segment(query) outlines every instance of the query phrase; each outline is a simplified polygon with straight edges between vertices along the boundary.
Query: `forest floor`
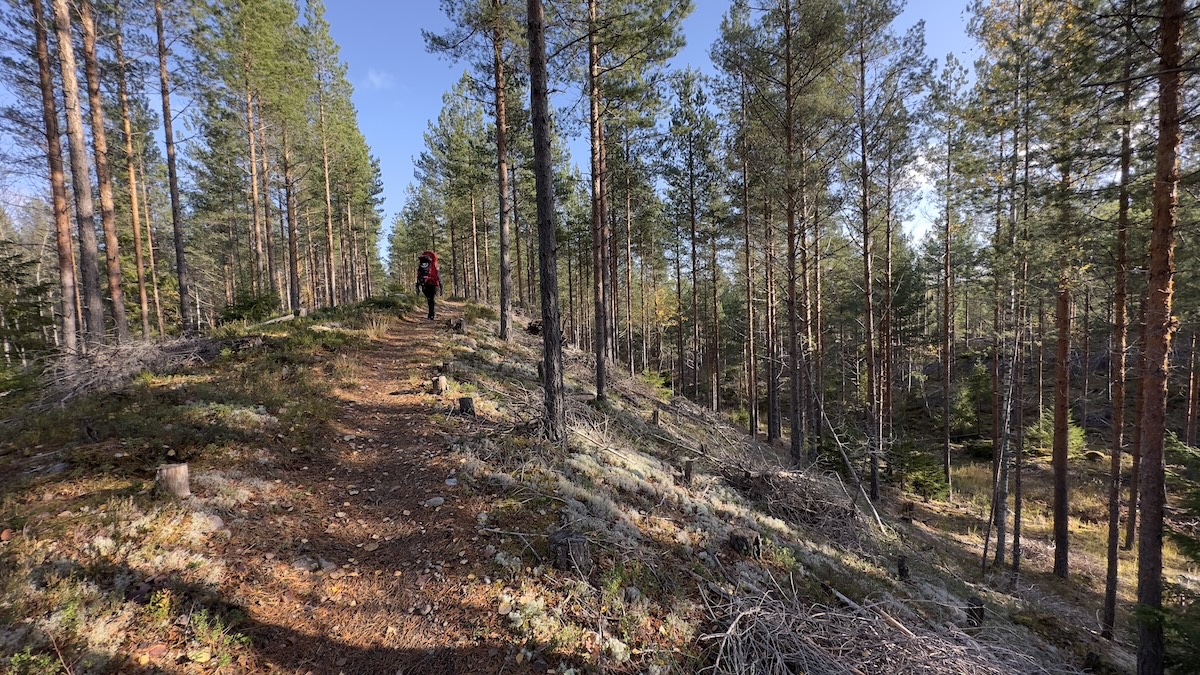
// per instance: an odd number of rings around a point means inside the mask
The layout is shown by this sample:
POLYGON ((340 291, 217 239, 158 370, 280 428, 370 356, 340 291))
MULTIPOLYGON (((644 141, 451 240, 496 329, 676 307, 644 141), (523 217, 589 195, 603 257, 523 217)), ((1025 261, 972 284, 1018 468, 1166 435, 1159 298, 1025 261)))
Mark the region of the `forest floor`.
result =
POLYGON ((88 396, 57 410, 8 417, 0 448, 0 668, 16 673, 688 673, 1131 672, 1127 624, 1116 644, 1097 638, 1095 584, 1059 584, 1049 577, 1043 532, 1031 531, 1026 575, 1013 586, 1005 570, 979 573, 980 537, 976 502, 917 504, 912 524, 897 517, 909 499, 893 491, 874 515, 835 460, 818 470, 788 471, 782 450, 753 442, 725 419, 672 395, 657 382, 615 372, 608 403, 589 401, 587 355, 568 349, 569 448, 550 446, 537 436, 539 340, 517 323, 511 343, 497 339, 488 307, 446 302, 437 322, 401 305, 379 305, 227 334, 214 361, 168 373, 142 373, 117 391, 88 396), (157 465, 187 460, 193 496, 177 501, 152 489, 157 465), (587 537, 587 565, 555 565, 554 535, 562 530, 587 537), (983 626, 973 626, 965 610, 974 595, 987 607, 983 626), (476 414, 459 414, 459 397, 473 397, 476 414), (451 331, 445 319, 467 318, 468 332, 451 331), (438 375, 447 377, 447 391, 432 393, 438 375), (688 459, 695 464, 690 482, 681 472, 688 459), (897 578, 900 556, 908 566, 907 579, 897 578))

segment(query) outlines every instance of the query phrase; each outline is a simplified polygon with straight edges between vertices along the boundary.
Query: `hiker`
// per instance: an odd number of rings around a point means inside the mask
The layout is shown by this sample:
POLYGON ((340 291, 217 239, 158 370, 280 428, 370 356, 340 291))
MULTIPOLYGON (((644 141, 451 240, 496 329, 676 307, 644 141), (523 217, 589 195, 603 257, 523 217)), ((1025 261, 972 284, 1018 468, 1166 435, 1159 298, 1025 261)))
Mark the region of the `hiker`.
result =
POLYGON ((442 291, 437 262, 437 253, 427 250, 420 254, 416 279, 417 293, 423 292, 427 300, 428 306, 428 319, 433 320, 435 316, 435 296, 442 291))

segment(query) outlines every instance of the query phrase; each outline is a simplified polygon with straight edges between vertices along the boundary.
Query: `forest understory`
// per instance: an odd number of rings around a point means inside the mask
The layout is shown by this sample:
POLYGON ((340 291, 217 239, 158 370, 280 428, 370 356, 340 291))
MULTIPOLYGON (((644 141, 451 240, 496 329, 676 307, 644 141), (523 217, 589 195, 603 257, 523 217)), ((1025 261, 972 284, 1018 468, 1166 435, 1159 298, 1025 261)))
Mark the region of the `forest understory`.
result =
MULTIPOLYGON (((539 339, 519 329, 510 343, 498 340, 490 307, 451 302, 437 321, 426 321, 407 298, 375 301, 278 324, 226 326, 211 339, 218 347, 207 362, 164 372, 138 371, 127 384, 50 409, 18 396, 5 402, 0 470, 0 662, 8 673, 693 673, 1133 673, 1132 618, 1121 614, 1114 643, 1099 638, 1105 559, 1105 465, 1081 451, 1071 459, 1073 573, 1069 582, 1054 578, 1048 459, 1027 458, 1022 574, 980 565, 991 489, 990 459, 956 446, 953 500, 923 499, 892 482, 872 507, 837 453, 824 454, 816 467, 791 468, 786 450, 755 442, 733 421, 671 394, 662 381, 613 373, 607 403, 591 399, 587 355, 567 349, 567 447, 548 444, 540 436, 539 339), (191 497, 176 500, 154 487, 157 466, 178 461, 190 465, 191 497), (473 398, 474 415, 459 413, 459 398, 473 398)), ((1168 543, 1165 577, 1196 583, 1196 573, 1168 543)), ((1135 556, 1122 551, 1121 607, 1133 606, 1135 556)), ((861 471, 861 452, 847 445, 847 459, 861 471)))

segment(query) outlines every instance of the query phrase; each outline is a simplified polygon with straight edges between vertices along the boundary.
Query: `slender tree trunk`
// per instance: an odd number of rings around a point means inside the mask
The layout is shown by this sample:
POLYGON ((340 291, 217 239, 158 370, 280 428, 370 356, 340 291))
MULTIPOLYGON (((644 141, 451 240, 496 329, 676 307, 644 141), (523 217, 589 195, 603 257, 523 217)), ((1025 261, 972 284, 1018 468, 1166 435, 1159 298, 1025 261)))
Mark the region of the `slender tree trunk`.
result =
POLYGON ((66 357, 72 360, 78 356, 76 287, 73 244, 70 234, 70 218, 53 79, 44 11, 41 0, 31 0, 32 19, 35 35, 35 51, 38 65, 39 85, 42 102, 43 123, 47 145, 47 160, 54 218, 59 285, 61 346, 66 357))
POLYGON ((170 101, 170 84, 167 63, 167 49, 162 0, 155 0, 156 26, 158 42, 159 73, 171 208, 176 258, 176 270, 180 299, 180 316, 182 329, 185 334, 194 332, 198 326, 193 305, 190 277, 187 266, 183 232, 182 211, 177 172, 173 122, 170 101))
POLYGON ((950 391, 952 360, 952 328, 953 324, 952 303, 952 274, 951 255, 953 206, 952 201, 953 190, 949 188, 952 175, 951 133, 947 131, 947 149, 945 169, 946 189, 945 219, 943 234, 943 281, 942 296, 943 306, 942 351, 943 435, 943 468, 944 476, 951 499, 953 498, 953 484, 951 478, 951 405, 950 391))
POLYGON ((541 0, 527 0, 528 40, 530 47, 531 110, 534 145, 535 179, 537 198, 542 319, 543 323, 543 365, 547 438, 553 441, 564 440, 566 432, 563 391, 563 366, 560 315, 558 302, 557 255, 553 177, 553 160, 551 155, 548 86, 545 53, 545 23, 541 0))
POLYGON ((1130 492, 1126 522, 1125 540, 1123 546, 1123 550, 1132 550, 1135 539, 1136 527, 1139 509, 1139 494, 1142 458, 1143 414, 1145 400, 1146 342, 1147 337, 1146 316, 1146 301, 1140 303, 1138 322, 1139 329, 1138 342, 1138 355, 1136 371, 1138 379, 1135 391, 1133 422, 1131 445, 1131 467, 1130 492))
POLYGON ((711 406, 712 411, 717 412, 720 408, 720 332, 718 275, 717 256, 717 238, 714 231, 711 242, 711 256, 710 260, 712 289, 711 294, 713 317, 712 325, 711 368, 711 387, 712 391, 711 406))
POLYGON ((130 338, 124 300, 111 172, 103 106, 100 91, 100 76, 96 50, 96 30, 90 0, 79 0, 79 8, 83 39, 84 68, 88 94, 98 191, 101 209, 102 230, 104 234, 107 279, 117 341, 126 342, 130 338))
POLYGON ((246 87, 245 97, 246 105, 246 131, 250 157, 249 161, 251 200, 251 237, 253 244, 252 254, 254 263, 254 273, 252 286, 255 294, 260 293, 265 276, 262 222, 260 212, 260 192, 257 136, 255 132, 253 100, 249 82, 249 62, 244 60, 243 69, 245 73, 246 87))
POLYGON ((1068 487, 1068 433, 1070 417, 1069 398, 1069 384, 1071 333, 1071 297, 1070 282, 1067 269, 1063 269, 1058 282, 1056 319, 1057 327, 1057 336, 1055 370, 1055 398, 1052 460, 1054 480, 1053 497, 1053 525, 1055 548, 1053 573, 1060 578, 1066 578, 1068 574, 1069 534, 1068 487))
POLYGON ((145 270, 141 231, 141 219, 134 159, 134 148, 127 90, 126 62, 124 54, 120 6, 119 2, 114 2, 114 15, 116 24, 114 28, 115 50, 117 65, 116 71, 118 88, 118 99, 122 123, 128 183, 137 280, 143 339, 148 340, 150 336, 149 309, 145 278, 145 270))
POLYGON ((77 227, 80 246, 80 288, 82 295, 84 339, 86 345, 102 342, 104 337, 104 314, 99 281, 98 244, 96 238, 90 172, 85 141, 70 14, 67 0, 52 0, 64 100, 77 227))
POLYGON ((291 162, 289 137, 286 125, 282 130, 282 140, 283 148, 282 163, 288 232, 289 284, 288 282, 290 309, 294 312, 299 312, 302 306, 301 299, 301 285, 300 276, 298 218, 292 163, 291 162))
POLYGON ((1186 4, 1181 0, 1163 0, 1160 23, 1159 104, 1158 138, 1152 209, 1152 224, 1146 318, 1146 365, 1143 376, 1146 381, 1143 424, 1141 489, 1142 499, 1142 525, 1139 535, 1138 558, 1138 675, 1157 675, 1164 671, 1164 653, 1162 615, 1163 567, 1162 550, 1165 495, 1163 446, 1164 442, 1171 340, 1177 323, 1172 314, 1175 232, 1178 223, 1180 167, 1180 150, 1182 143, 1181 111, 1183 44, 1186 4))
POLYGON ((268 287, 272 297, 282 303, 283 299, 280 292, 281 284, 277 274, 277 264, 271 224, 271 175, 269 159, 269 150, 266 131, 266 124, 260 99, 258 109, 258 129, 261 150, 260 157, 261 164, 262 196, 262 225, 264 237, 263 245, 266 253, 266 261, 265 270, 268 287))
POLYGON ((325 269, 326 283, 326 297, 328 305, 332 307, 338 305, 336 289, 336 273, 334 255, 335 248, 334 237, 332 195, 330 173, 329 135, 327 126, 325 93, 323 87, 318 91, 318 117, 322 151, 322 167, 324 182, 326 253, 325 269))
POLYGON ((744 130, 741 139, 741 179, 740 190, 742 205, 744 248, 744 265, 746 316, 746 366, 749 430, 752 439, 757 438, 759 427, 758 392, 756 364, 757 356, 755 340, 756 332, 755 327, 753 269, 752 251, 749 182, 750 178, 748 128, 749 124, 747 84, 743 75, 740 84, 740 105, 741 123, 744 130))
POLYGON ((602 155, 603 145, 603 125, 601 117, 600 64, 600 48, 598 42, 598 0, 588 0, 589 19, 588 34, 588 80, 590 108, 592 212, 593 281, 595 309, 595 377, 596 399, 600 401, 606 400, 606 361, 608 341, 607 328, 606 269, 604 253, 606 243, 604 234, 607 227, 607 215, 604 208, 602 155))
POLYGON ((765 335, 766 345, 767 387, 767 439, 770 444, 782 439, 782 425, 781 404, 779 396, 779 380, 780 348, 778 336, 777 311, 777 282, 775 274, 775 237, 769 193, 764 188, 764 234, 766 249, 765 273, 766 299, 765 335))
POLYGON ((479 302, 481 298, 481 287, 479 257, 478 217, 474 190, 472 189, 470 197, 471 215, 472 275, 472 297, 475 302, 479 302))
MULTIPOLYGON (((508 200, 507 121, 505 94, 506 90, 506 81, 502 51, 503 41, 500 20, 500 0, 491 0, 496 19, 493 28, 493 70, 496 122, 497 168, 500 220, 500 319, 499 338, 506 341, 510 339, 512 304, 512 279, 510 255, 510 214, 508 200)), ((555 287, 554 302, 554 319, 558 321, 557 306, 557 291, 555 287)))
POLYGON ((1200 390, 1198 379, 1197 358, 1197 332, 1192 332, 1189 356, 1189 369, 1187 401, 1187 411, 1185 427, 1185 434, 1186 444, 1194 447, 1196 439, 1197 417, 1197 401, 1200 390))
MULTIPOLYGON (((1108 501, 1107 562, 1104 603, 1102 615, 1102 636, 1111 641, 1114 637, 1119 569, 1119 543, 1122 458, 1125 424, 1127 313, 1128 243, 1130 193, 1129 189, 1132 159, 1132 86, 1129 78, 1132 73, 1132 62, 1127 52, 1124 67, 1125 83, 1123 87, 1123 117, 1121 127, 1121 147, 1115 270, 1111 350, 1110 354, 1112 431, 1108 501)), ((1124 32, 1127 46, 1131 44, 1131 23, 1127 23, 1124 32)), ((1126 11, 1132 14, 1132 0, 1126 3, 1126 11)))
POLYGON ((153 225, 154 220, 148 186, 149 181, 146 175, 144 159, 141 166, 141 181, 143 201, 145 208, 148 263, 150 274, 150 278, 158 335, 161 338, 165 337, 165 320, 164 311, 160 297, 156 260, 156 251, 154 242, 153 225))

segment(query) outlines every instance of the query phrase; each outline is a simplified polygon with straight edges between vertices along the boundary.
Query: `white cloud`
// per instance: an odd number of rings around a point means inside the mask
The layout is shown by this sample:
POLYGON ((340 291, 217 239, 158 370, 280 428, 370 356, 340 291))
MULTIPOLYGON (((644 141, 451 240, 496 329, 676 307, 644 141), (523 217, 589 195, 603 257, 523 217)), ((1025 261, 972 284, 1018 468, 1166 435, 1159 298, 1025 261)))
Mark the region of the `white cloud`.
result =
POLYGON ((393 88, 395 81, 393 75, 387 72, 369 68, 367 75, 367 82, 370 88, 376 90, 383 90, 393 88))

